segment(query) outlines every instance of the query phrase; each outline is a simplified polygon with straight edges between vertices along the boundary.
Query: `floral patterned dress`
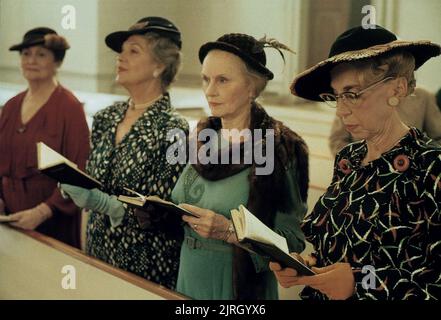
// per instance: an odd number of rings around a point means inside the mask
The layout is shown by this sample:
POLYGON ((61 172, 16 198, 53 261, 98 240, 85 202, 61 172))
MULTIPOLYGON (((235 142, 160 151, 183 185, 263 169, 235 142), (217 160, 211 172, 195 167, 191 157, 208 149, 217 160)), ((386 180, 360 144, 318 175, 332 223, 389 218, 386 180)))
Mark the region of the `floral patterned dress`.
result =
MULTIPOLYGON (((188 135, 188 123, 170 105, 170 95, 166 94, 145 111, 118 145, 115 145, 115 137, 118 124, 122 121, 128 106, 127 102, 117 103, 95 114, 92 135, 92 150, 87 169, 92 176, 103 183, 108 194, 118 195, 123 194, 133 196, 125 191, 124 186, 145 195, 155 194, 165 199, 169 199, 173 188, 185 166, 178 163, 173 165, 168 161, 166 152, 169 146, 176 143, 186 143, 180 138, 171 141, 167 140, 167 131, 174 129, 181 129, 188 135)), ((121 224, 115 228, 111 227, 108 216, 92 212, 89 219, 87 227, 86 252, 93 256, 119 268, 123 269, 170 288, 175 288, 179 263, 180 241, 167 235, 164 230, 156 229, 145 230, 141 229, 131 207, 127 207, 125 215, 121 224)))
MULTIPOLYGON (((348 262, 353 268, 356 285, 354 299, 377 299, 392 300, 415 299, 441 299, 441 147, 413 127, 399 142, 395 147, 364 167, 362 162, 368 150, 365 141, 351 144, 343 149, 336 157, 333 180, 325 193, 318 201, 314 209, 304 222, 302 228, 308 241, 315 247, 319 267, 341 262, 348 262)), ((302 293, 302 298, 326 299, 325 295, 307 286, 302 293)))

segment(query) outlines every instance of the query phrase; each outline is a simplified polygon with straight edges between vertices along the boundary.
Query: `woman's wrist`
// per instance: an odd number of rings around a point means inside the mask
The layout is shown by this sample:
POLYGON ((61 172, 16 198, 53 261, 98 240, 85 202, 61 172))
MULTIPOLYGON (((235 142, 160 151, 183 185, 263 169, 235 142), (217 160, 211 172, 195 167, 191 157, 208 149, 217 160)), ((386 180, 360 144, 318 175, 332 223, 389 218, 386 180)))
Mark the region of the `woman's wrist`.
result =
POLYGON ((228 220, 228 224, 227 228, 224 233, 224 236, 222 240, 226 242, 231 244, 237 242, 237 238, 235 232, 235 230, 233 224, 231 220, 228 220))
POLYGON ((227 243, 232 244, 239 244, 239 242, 237 238, 235 231, 234 233, 232 233, 229 237, 227 241, 227 243))
POLYGON ((51 209, 46 203, 42 203, 35 207, 35 208, 37 212, 41 218, 42 222, 52 217, 53 214, 51 209))

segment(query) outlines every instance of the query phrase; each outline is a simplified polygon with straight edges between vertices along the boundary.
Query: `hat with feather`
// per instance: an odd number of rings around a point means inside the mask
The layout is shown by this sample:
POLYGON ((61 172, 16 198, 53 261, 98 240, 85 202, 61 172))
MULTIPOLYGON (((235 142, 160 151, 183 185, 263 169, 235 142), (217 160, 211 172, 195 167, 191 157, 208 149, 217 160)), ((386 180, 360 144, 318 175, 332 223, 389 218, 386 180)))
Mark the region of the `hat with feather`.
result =
POLYGON ((230 33, 222 36, 215 41, 206 43, 202 45, 199 51, 199 61, 202 63, 209 51, 216 49, 229 52, 241 58, 249 67, 265 77, 269 80, 273 79, 274 75, 266 66, 266 56, 264 48, 269 47, 278 50, 284 61, 284 56, 281 50, 285 50, 294 53, 290 48, 274 39, 273 38, 267 39, 266 36, 258 40, 251 36, 240 33, 230 33))
POLYGON ((57 34, 53 29, 46 27, 37 27, 26 32, 21 43, 14 45, 9 48, 10 51, 21 51, 27 48, 40 45, 52 51, 54 55, 56 61, 62 61, 65 55, 65 51, 70 48, 70 46, 65 38, 57 34))

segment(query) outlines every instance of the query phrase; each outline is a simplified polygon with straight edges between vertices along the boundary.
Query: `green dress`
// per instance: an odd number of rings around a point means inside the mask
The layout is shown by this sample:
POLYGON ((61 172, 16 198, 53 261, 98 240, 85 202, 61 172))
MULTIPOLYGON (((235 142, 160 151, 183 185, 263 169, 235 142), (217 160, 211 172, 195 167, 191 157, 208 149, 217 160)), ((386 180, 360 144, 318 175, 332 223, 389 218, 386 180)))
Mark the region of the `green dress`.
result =
MULTIPOLYGON (((177 291, 192 298, 208 300, 217 299, 233 299, 233 245, 220 240, 202 238, 186 225, 184 242, 181 248, 179 273, 178 274, 177 291)), ((230 210, 237 207, 241 204, 247 205, 250 188, 248 178, 250 171, 249 167, 235 175, 216 181, 210 181, 200 176, 189 163, 184 170, 172 192, 172 202, 177 203, 187 203, 203 208, 207 208, 230 219, 230 210)), ((286 213, 278 212, 276 216, 274 230, 286 238, 291 252, 301 252, 304 248, 304 236, 300 228, 300 224, 307 210, 306 204, 301 199, 297 182, 295 163, 287 171, 286 177, 289 190, 290 211, 286 213)), ((264 299, 278 299, 278 286, 274 275, 269 269, 269 260, 253 254, 252 259, 257 272, 265 272, 265 284, 266 289, 264 299)))

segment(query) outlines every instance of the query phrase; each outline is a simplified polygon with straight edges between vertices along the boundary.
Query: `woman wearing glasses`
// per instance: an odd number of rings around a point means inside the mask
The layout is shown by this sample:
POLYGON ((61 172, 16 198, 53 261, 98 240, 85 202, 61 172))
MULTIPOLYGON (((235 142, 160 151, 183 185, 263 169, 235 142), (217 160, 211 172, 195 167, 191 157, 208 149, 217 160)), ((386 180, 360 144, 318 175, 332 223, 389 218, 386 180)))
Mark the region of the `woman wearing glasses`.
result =
MULTIPOLYGON (((396 109, 402 121, 410 127, 415 127, 425 133, 437 142, 441 144, 441 110, 438 108, 435 96, 432 92, 426 90, 420 87, 416 87, 413 93, 400 101, 400 102, 396 109)), ((333 121, 329 138, 329 145, 332 155, 334 156, 344 147, 350 143, 355 141, 350 132, 346 131, 345 126, 341 118, 335 116, 333 121)))
POLYGON ((428 41, 397 41, 394 34, 378 26, 374 30, 358 27, 347 31, 337 38, 331 49, 329 58, 296 77, 291 88, 294 95, 317 101, 321 99, 337 109, 337 114, 356 140, 362 140, 347 146, 336 155, 333 180, 302 225, 307 240, 312 243, 316 251, 312 256, 304 257, 307 263, 315 265, 316 276, 299 277, 293 269, 282 269, 275 262, 270 265, 282 286, 306 285, 301 297, 312 299, 441 299, 441 148, 417 129, 407 127, 398 116, 396 109, 402 99, 412 93, 415 86, 414 71, 431 58, 441 53, 441 47, 428 41))

